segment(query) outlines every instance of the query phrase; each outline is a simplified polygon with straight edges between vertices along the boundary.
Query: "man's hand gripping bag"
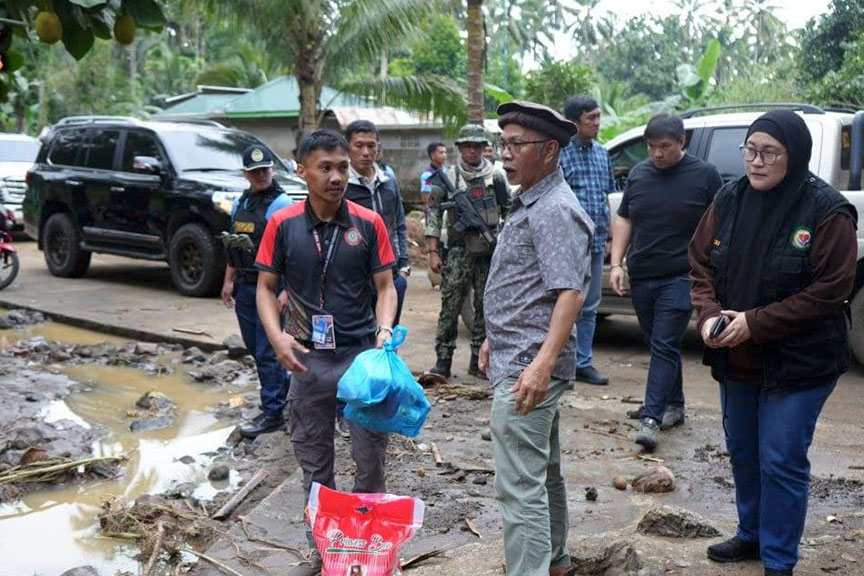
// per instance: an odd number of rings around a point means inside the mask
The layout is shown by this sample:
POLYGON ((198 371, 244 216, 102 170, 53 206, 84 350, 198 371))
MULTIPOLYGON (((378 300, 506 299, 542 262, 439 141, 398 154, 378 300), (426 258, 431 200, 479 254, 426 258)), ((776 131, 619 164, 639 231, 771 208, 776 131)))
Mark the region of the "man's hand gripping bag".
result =
POLYGON ((422 526, 425 507, 423 500, 386 494, 348 494, 329 489, 313 482, 306 511, 316 544, 323 562, 321 576, 401 576, 401 567, 399 563, 399 547, 412 538, 422 526))

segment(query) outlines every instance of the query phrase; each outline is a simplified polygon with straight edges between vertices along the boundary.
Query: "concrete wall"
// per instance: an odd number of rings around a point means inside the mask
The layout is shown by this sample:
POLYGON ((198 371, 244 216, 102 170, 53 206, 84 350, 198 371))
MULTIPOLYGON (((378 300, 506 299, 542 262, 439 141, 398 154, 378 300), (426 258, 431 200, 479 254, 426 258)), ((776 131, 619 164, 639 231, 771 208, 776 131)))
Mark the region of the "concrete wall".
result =
MULTIPOLYGON (((419 203, 419 176, 429 163, 426 148, 428 144, 434 141, 446 142, 452 160, 455 156, 456 152, 451 140, 446 139, 442 128, 409 127, 401 128, 385 127, 381 129, 380 140, 385 152, 385 161, 393 167, 397 174, 403 193, 403 198, 406 203, 419 203)), ((235 118, 233 119, 219 119, 223 124, 255 134, 282 157, 290 158, 297 145, 298 122, 296 118, 235 118)), ((322 128, 342 131, 334 117, 326 117, 322 123, 322 128)))

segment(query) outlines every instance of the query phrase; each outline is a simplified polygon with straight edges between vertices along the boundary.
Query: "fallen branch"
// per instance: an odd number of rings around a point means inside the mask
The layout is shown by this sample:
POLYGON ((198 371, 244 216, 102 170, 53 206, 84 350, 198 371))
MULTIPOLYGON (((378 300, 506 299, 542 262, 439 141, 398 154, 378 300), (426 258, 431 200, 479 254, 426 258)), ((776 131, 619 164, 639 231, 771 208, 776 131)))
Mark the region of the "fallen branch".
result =
POLYGON ((233 576, 244 576, 243 574, 226 565, 221 562, 202 553, 196 551, 187 545, 184 550, 212 564, 224 572, 233 576))
POLYGON ((0 485, 15 482, 41 482, 46 481, 60 474, 76 469, 81 466, 88 466, 95 463, 112 461, 117 462, 125 461, 128 457, 122 456, 95 457, 77 460, 65 461, 58 463, 56 459, 37 463, 32 463, 22 467, 15 467, 0 474, 0 485))
POLYGON ((436 466, 442 466, 444 463, 444 461, 440 451, 435 443, 431 441, 430 445, 433 456, 436 466))
POLYGON ((421 554, 407 561, 402 563, 402 571, 410 569, 420 563, 432 558, 442 555, 446 550, 444 549, 439 549, 421 554))
POLYGON ((203 330, 199 330, 183 328, 172 327, 171 330, 176 332, 194 335, 201 336, 206 336, 209 338, 213 338, 213 336, 207 332, 203 330))
POLYGON ((608 437, 627 441, 631 441, 631 438, 620 434, 610 433, 590 428, 586 428, 578 429, 577 427, 576 431, 580 431, 580 430, 593 433, 599 435, 608 437))
POLYGON ((241 523, 241 527, 248 541, 263 544, 273 549, 291 552, 305 562, 310 562, 310 555, 305 553, 298 548, 292 547, 261 538, 255 537, 251 535, 247 527, 248 519, 244 516, 239 516, 238 519, 241 523))
POLYGON ((640 405, 643 404, 643 400, 642 400, 628 395, 621 398, 621 403, 638 404, 640 405))
POLYGON ((212 516, 213 519, 220 520, 226 519, 240 504, 267 476, 267 471, 262 468, 257 471, 245 486, 241 489, 212 516))
POLYGON ((102 532, 101 537, 109 539, 132 540, 136 540, 144 538, 144 536, 140 534, 135 533, 123 532, 102 532))
POLYGON ((853 470, 864 470, 864 465, 850 465, 848 468, 848 469, 853 470))
POLYGON ((162 547, 164 535, 164 528, 163 524, 160 520, 157 524, 157 529, 152 552, 146 565, 142 573, 142 576, 149 576, 158 557, 162 547))

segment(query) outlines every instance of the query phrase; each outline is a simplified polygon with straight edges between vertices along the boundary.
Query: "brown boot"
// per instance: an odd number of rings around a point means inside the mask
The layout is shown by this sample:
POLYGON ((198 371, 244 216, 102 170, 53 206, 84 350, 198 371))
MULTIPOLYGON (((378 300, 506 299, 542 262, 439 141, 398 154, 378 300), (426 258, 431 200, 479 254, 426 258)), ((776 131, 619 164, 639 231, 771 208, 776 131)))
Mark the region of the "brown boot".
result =
POLYGON ((549 574, 551 576, 572 576, 575 572, 576 566, 571 565, 562 567, 550 569, 549 574))

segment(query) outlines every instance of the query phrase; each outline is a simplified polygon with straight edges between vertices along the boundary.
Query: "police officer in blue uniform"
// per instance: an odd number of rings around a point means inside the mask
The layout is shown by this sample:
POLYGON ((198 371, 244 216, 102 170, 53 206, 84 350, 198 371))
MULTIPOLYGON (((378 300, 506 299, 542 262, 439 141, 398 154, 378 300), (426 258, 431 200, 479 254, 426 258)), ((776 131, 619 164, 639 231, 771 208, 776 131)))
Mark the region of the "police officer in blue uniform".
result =
MULTIPOLYGON (((260 383, 261 412, 253 421, 241 427, 243 437, 250 438, 283 428, 285 424, 283 414, 291 376, 278 362, 259 318, 256 303, 257 271, 254 262, 267 222, 275 212, 291 204, 291 200, 274 179, 272 153, 263 145, 252 145, 243 152, 244 175, 251 185, 234 203, 231 216, 231 236, 223 236, 228 261, 221 296, 224 306, 235 309, 245 347, 254 356, 260 383)), ((283 290, 278 297, 283 311, 287 301, 287 295, 283 290)))

